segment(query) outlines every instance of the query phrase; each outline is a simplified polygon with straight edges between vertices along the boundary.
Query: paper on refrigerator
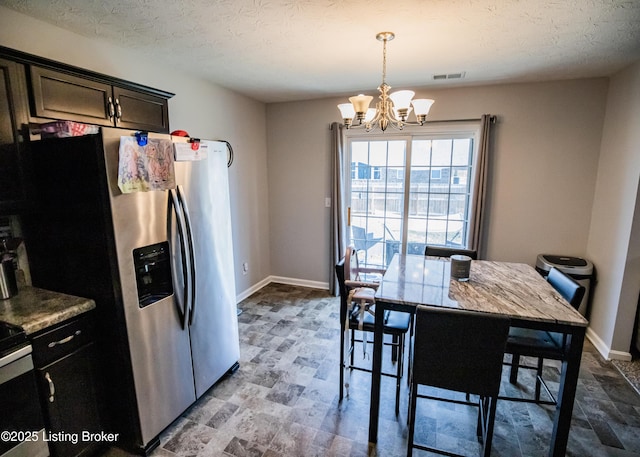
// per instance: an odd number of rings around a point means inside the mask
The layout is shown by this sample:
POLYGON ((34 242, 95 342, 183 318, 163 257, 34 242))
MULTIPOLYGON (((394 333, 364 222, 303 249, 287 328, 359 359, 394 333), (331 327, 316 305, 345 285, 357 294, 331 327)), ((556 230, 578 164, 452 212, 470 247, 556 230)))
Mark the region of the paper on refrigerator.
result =
POLYGON ((176 187, 175 180, 173 149, 172 142, 168 140, 149 138, 147 144, 143 146, 139 145, 135 137, 123 136, 120 140, 118 175, 118 186, 123 193, 127 193, 143 191, 164 190, 176 187))

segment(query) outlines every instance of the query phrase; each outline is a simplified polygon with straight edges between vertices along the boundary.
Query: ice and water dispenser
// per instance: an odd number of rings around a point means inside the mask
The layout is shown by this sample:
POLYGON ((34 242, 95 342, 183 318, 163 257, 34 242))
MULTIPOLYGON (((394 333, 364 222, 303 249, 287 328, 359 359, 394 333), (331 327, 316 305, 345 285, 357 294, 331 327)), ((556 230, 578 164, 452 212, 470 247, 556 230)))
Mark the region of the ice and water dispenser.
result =
POLYGON ((138 294, 139 306, 142 308, 173 294, 173 285, 171 272, 170 253, 169 243, 163 242, 139 248, 133 250, 133 254, 138 294))

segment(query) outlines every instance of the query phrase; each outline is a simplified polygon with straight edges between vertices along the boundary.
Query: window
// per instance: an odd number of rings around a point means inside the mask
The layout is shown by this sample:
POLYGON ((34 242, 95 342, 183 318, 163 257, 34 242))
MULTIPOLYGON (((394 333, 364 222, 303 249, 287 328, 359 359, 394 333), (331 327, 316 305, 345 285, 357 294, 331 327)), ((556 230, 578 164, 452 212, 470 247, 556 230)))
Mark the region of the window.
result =
POLYGON ((474 162, 479 125, 443 125, 439 127, 435 126, 400 132, 389 132, 379 135, 352 130, 347 133, 347 149, 349 153, 352 173, 347 188, 350 201, 346 203, 350 208, 350 240, 360 252, 360 260, 367 265, 383 267, 387 265, 395 253, 423 254, 426 244, 456 247, 468 247, 469 218, 473 203, 472 187, 474 162))

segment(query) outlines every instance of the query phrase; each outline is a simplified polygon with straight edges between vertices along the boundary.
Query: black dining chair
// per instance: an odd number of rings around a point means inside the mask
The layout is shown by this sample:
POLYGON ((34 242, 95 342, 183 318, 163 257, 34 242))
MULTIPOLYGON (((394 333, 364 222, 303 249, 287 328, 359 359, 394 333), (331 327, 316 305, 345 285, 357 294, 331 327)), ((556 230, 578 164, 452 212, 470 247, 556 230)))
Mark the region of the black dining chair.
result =
MULTIPOLYGON (((476 434, 482 445, 482 456, 490 456, 498 395, 500 387, 503 355, 510 322, 509 318, 498 315, 454 309, 423 306, 418 306, 416 310, 416 329, 414 346, 414 359, 410 395, 408 443, 407 456, 411 457, 414 448, 451 456, 459 455, 448 450, 415 443, 416 407, 418 398, 451 402, 478 407, 478 420, 476 434), (423 393, 419 394, 419 386, 428 386, 478 396, 478 403, 423 393)), ((437 437, 430 437, 428 441, 437 445, 437 437)))
MULTIPOLYGON (((459 248, 453 248, 440 246, 430 245, 426 245, 424 255, 434 257, 449 258, 453 255, 465 255, 469 257, 473 260, 477 260, 477 251, 475 250, 459 248)), ((411 336, 415 331, 412 327, 411 336)), ((470 398, 467 394, 467 400, 470 398)), ((411 362, 410 364, 410 371, 411 369, 411 362)))
POLYGON ((443 257, 447 258, 453 255, 465 255, 469 256, 473 260, 477 260, 477 251, 468 249, 456 248, 450 248, 438 246, 428 245, 425 248, 425 256, 443 257))
MULTIPOLYGON (((556 404, 556 400, 542 377, 544 360, 563 360, 565 346, 564 335, 558 333, 541 330, 514 327, 510 329, 505 352, 512 355, 510 374, 510 380, 511 384, 517 384, 518 369, 523 368, 536 370, 536 378, 534 399, 506 397, 501 398, 512 400, 531 402, 542 404, 556 404), (534 366, 519 364, 522 356, 537 358, 537 364, 534 366), (549 401, 541 400, 541 390, 542 386, 551 400, 549 401)), ((562 297, 569 302, 573 308, 578 309, 585 293, 585 287, 557 268, 552 267, 546 279, 562 297)))
MULTIPOLYGON (((350 247, 343 258, 336 264, 335 269, 340 291, 340 385, 339 401, 343 400, 345 383, 344 376, 345 370, 357 370, 371 373, 371 369, 356 365, 354 358, 355 344, 360 343, 364 345, 373 344, 373 338, 367 341, 365 333, 373 334, 375 325, 375 292, 378 284, 363 281, 359 274, 354 277, 354 272, 359 272, 357 265, 357 252, 354 248, 350 247), (355 338, 358 330, 362 332, 363 338, 355 338), (348 357, 345 357, 345 344, 348 344, 348 357), (348 343, 345 336, 347 329, 350 335, 348 343)), ((407 313, 392 311, 385 311, 383 333, 392 336, 392 342, 384 342, 383 346, 392 346, 392 360, 396 365, 396 373, 382 373, 382 375, 396 378, 396 390, 395 413, 399 414, 400 396, 400 387, 403 370, 405 336, 410 326, 411 316, 407 313)), ((370 274, 369 269, 365 269, 370 274)))

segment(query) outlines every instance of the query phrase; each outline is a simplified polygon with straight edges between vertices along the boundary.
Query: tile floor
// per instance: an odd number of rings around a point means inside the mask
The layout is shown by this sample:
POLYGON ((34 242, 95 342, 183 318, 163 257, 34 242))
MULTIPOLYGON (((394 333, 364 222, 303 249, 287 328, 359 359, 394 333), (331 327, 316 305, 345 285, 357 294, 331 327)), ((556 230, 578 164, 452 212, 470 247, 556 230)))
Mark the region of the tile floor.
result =
MULTIPOLYGON (((160 447, 152 453, 152 457, 196 456, 257 457, 372 456, 404 456, 406 452, 406 417, 407 389, 403 383, 401 413, 397 418, 393 410, 395 390, 393 378, 383 378, 379 441, 375 448, 370 448, 367 439, 370 374, 354 372, 350 380, 349 396, 338 404, 339 302, 325 291, 272 283, 238 305, 244 311, 239 317, 241 348, 240 369, 233 375, 219 382, 162 434, 160 447)), ((584 351, 567 456, 640 456, 640 396, 619 373, 612 363, 604 361, 588 341, 584 351)), ((527 403, 499 401, 492 456, 525 456, 538 457, 546 455, 551 427, 552 409, 527 403)), ((475 439, 475 409, 448 403, 436 406, 428 402, 419 406, 416 436, 468 455, 478 455, 478 445, 475 439)), ((509 385, 505 368, 502 390, 510 395, 529 395, 533 379, 528 370, 521 370, 519 387, 509 385)), ((545 367, 545 377, 552 388, 557 387, 558 366, 551 363, 545 367)), ((416 450, 415 456, 429 455, 416 450)), ((357 359, 364 359, 359 349, 357 359)), ((391 359, 385 354, 385 364, 391 359)))

